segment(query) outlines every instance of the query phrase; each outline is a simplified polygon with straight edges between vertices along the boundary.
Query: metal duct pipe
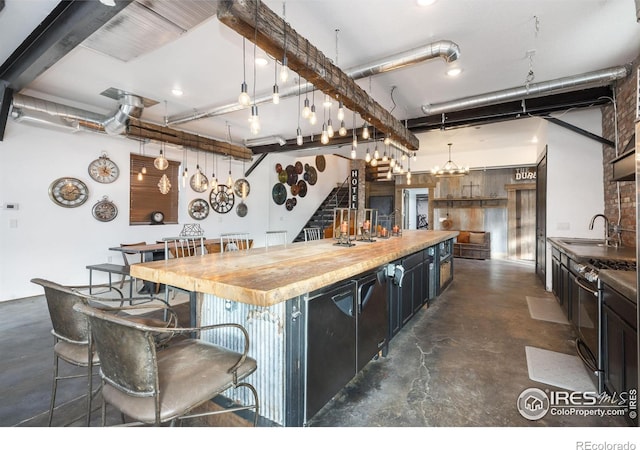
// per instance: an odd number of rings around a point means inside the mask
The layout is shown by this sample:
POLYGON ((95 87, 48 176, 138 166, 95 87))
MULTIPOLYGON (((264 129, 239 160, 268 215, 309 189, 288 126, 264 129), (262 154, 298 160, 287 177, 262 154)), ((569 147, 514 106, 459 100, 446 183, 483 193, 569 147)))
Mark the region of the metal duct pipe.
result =
POLYGON ((77 131, 81 127, 82 123, 94 125, 94 128, 103 128, 107 134, 114 135, 121 134, 126 128, 128 117, 140 117, 143 106, 142 98, 128 94, 121 96, 119 108, 112 114, 107 116, 45 100, 19 94, 15 94, 13 98, 11 116, 17 121, 29 121, 40 124, 48 123, 53 126, 64 128, 66 123, 71 131, 77 131))
POLYGON ((497 104, 505 102, 540 96, 545 94, 574 91, 579 88, 604 85, 627 76, 630 72, 628 67, 622 66, 559 79, 498 91, 436 104, 426 104, 421 107, 425 115, 433 115, 497 104))
MULTIPOLYGON (((346 74, 355 80, 378 74, 387 72, 406 67, 431 59, 441 57, 449 63, 457 60, 460 53, 459 46, 450 40, 440 40, 417 48, 386 57, 370 63, 346 70, 346 74)), ((235 102, 230 104, 212 108, 198 113, 188 113, 181 116, 168 117, 168 125, 176 125, 204 118, 222 115, 241 110, 245 107, 235 102)), ((298 86, 292 86, 280 91, 280 99, 290 97, 298 94, 298 86)), ((270 92, 255 99, 257 105, 272 102, 272 96, 270 92)), ((303 92, 313 88, 312 83, 304 83, 300 88, 303 92)))

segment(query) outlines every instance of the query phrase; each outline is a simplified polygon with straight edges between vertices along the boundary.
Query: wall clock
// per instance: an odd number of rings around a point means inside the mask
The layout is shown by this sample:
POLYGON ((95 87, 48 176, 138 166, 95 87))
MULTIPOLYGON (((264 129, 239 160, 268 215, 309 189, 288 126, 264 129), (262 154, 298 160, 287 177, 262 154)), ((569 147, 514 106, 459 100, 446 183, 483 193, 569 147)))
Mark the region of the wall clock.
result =
POLYGON ((118 210, 116 206, 113 202, 109 200, 107 196, 104 196, 103 199, 95 204, 92 209, 92 213, 95 219, 99 220, 97 221, 107 222, 111 221, 117 216, 118 210))
POLYGON ((193 190, 200 193, 204 192, 208 189, 209 183, 207 178, 203 173, 198 174, 192 175, 190 179, 190 185, 193 190), (197 179, 199 174, 199 180, 197 179))
POLYGON ((196 198, 189 203, 188 208, 188 212, 191 217, 196 220, 203 220, 208 216, 210 208, 208 202, 204 199, 196 198))
POLYGON ((101 183, 112 183, 119 177, 119 168, 113 161, 109 159, 106 153, 103 153, 100 157, 91 162, 88 167, 88 172, 92 179, 101 183))
POLYGON ((163 224, 164 220, 164 213, 160 211, 155 211, 151 213, 151 224, 154 225, 163 224))
POLYGON ((223 184, 219 185, 217 190, 212 190, 210 196, 210 201, 211 205, 214 210, 219 213, 224 214, 230 211, 233 207, 235 199, 233 191, 223 184))
POLYGON ((85 203, 88 198, 89 192, 85 183, 78 179, 70 177, 63 177, 52 182, 49 188, 49 195, 53 202, 63 207, 77 207, 85 203))

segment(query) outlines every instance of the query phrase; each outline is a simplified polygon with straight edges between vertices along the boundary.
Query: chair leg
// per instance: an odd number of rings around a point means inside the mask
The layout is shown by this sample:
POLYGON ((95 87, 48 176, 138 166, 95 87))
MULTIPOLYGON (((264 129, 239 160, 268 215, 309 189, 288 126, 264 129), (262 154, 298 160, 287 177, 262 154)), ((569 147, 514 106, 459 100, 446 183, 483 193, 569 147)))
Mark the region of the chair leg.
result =
MULTIPOLYGON (((104 427, 106 426, 106 403, 103 394, 102 398, 101 411, 101 426, 104 427)), ((102 389, 104 388, 104 381, 103 379, 101 383, 102 389)))
POLYGON ((258 422, 259 414, 259 401, 257 392, 254 386, 248 383, 239 383, 236 385, 236 389, 240 387, 245 387, 251 391, 253 395, 255 401, 254 406, 254 427, 256 427, 258 422))
POLYGON ((48 426, 51 427, 54 408, 57 388, 58 372, 58 357, 54 353, 54 359, 53 376, 51 396, 49 415, 48 422, 48 426))
POLYGON ((86 426, 89 427, 91 419, 91 412, 93 392, 92 388, 93 384, 93 370, 92 355, 89 355, 88 372, 87 377, 88 375, 88 381, 87 404, 87 411, 86 426))

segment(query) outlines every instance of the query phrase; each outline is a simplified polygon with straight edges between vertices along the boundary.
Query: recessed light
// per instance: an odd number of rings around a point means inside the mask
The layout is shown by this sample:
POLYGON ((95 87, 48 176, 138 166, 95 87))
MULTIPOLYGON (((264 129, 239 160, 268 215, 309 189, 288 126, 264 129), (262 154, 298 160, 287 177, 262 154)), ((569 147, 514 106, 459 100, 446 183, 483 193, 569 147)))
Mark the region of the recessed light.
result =
POLYGON ((267 59, 263 57, 256 57, 255 62, 257 66, 263 67, 267 65, 268 63, 267 59))
POLYGON ((446 74, 448 75, 446 76, 454 77, 459 76, 462 71, 462 69, 458 68, 452 68, 448 70, 447 70, 446 74))
POLYGON ((183 91, 182 90, 178 88, 175 88, 171 91, 174 96, 181 96, 183 95, 183 91))
POLYGON ((416 0, 416 4, 419 6, 429 6, 434 4, 437 0, 416 0))

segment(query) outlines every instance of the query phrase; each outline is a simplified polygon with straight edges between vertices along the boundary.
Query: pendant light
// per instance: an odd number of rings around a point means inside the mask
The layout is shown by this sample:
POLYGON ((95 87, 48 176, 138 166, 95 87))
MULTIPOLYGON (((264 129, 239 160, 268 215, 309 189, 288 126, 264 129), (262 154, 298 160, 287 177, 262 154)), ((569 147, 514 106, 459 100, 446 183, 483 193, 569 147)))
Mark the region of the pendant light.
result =
POLYGON ((310 105, 308 97, 308 84, 310 83, 306 83, 305 90, 305 95, 304 106, 301 113, 303 119, 309 119, 311 112, 310 105))
POLYGON ((376 139, 376 131, 374 127, 374 136, 375 146, 374 150, 373 159, 377 161, 380 157, 379 151, 378 148, 378 143, 376 139))
POLYGON ((246 74, 246 61, 245 44, 246 40, 243 36, 243 81, 241 85, 241 92, 238 98, 238 102, 243 106, 249 106, 251 102, 250 98, 247 91, 246 74))
MULTIPOLYGON (((233 180, 231 170, 231 154, 229 150, 228 156, 229 160, 229 170, 228 174, 227 187, 228 189, 232 189, 233 185, 233 180)), ((231 141, 230 126, 231 125, 227 124, 227 134, 229 145, 231 145, 231 141)))
POLYGON ((183 165, 182 184, 183 188, 186 187, 187 182, 188 178, 187 159, 188 159, 187 154, 187 148, 185 145, 183 153, 183 165))
POLYGON ((272 100, 273 104, 277 105, 280 103, 280 99, 279 90, 277 82, 277 67, 278 65, 276 60, 274 60, 274 83, 272 96, 272 100))
POLYGON ((285 2, 283 2, 283 55, 280 73, 280 79, 282 83, 286 83, 289 77, 288 62, 286 54, 287 36, 287 30, 286 15, 285 2))
POLYGON ((303 144, 303 138, 300 126, 300 107, 301 85, 301 79, 302 78, 298 77, 298 114, 297 116, 298 120, 298 124, 296 134, 296 142, 299 147, 303 144))
POLYGON ((431 172, 437 177, 455 177, 467 175, 469 172, 469 168, 460 167, 454 163, 451 159, 451 149, 452 143, 448 143, 448 147, 449 158, 442 168, 435 166, 431 172))
POLYGON ((166 170, 168 167, 168 162, 164 155, 164 145, 165 144, 161 143, 160 152, 159 156, 154 159, 154 167, 159 170, 166 170))
POLYGON ((157 185, 160 191, 163 195, 165 195, 169 193, 171 188, 171 184, 169 179, 166 174, 163 174, 157 185))
MULTIPOLYGON (((142 167, 140 171, 138 172, 137 176, 137 180, 139 181, 143 181, 143 175, 146 174, 146 167, 144 164, 144 159, 142 159, 142 167)), ((139 143, 139 150, 140 156, 144 156, 144 140, 142 137, 142 133, 140 130, 139 143)))
POLYGON ((363 126, 362 133, 362 138, 365 140, 369 139, 370 136, 367 122, 365 121, 363 126))
POLYGON ((212 161, 213 170, 210 182, 210 188, 213 190, 217 190, 218 186, 218 182, 217 178, 215 174, 215 171, 217 156, 214 152, 213 157, 213 163, 212 161))
POLYGON ((256 2, 255 18, 254 41, 254 63, 253 96, 253 104, 251 108, 250 129, 251 134, 256 135, 260 132, 260 122, 258 112, 258 108, 255 101, 256 95, 256 80, 257 76, 256 65, 257 39, 258 19, 258 2, 256 2))
POLYGON ((369 147, 367 146, 365 158, 365 162, 368 163, 371 161, 371 157, 369 149, 369 147))
POLYGON ((353 138, 352 140, 351 159, 355 159, 357 155, 356 149, 357 151, 357 144, 358 144, 356 131, 355 130, 356 126, 355 125, 356 120, 355 117, 355 112, 353 112, 353 121, 352 134, 353 138))
POLYGON ((309 120, 312 125, 314 125, 317 123, 317 119, 315 103, 315 88, 312 94, 312 104, 310 112, 309 120))
POLYGON ((339 103, 337 115, 338 120, 343 121, 344 119, 344 108, 343 103, 341 100, 339 103))

